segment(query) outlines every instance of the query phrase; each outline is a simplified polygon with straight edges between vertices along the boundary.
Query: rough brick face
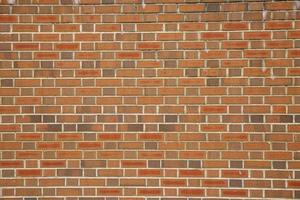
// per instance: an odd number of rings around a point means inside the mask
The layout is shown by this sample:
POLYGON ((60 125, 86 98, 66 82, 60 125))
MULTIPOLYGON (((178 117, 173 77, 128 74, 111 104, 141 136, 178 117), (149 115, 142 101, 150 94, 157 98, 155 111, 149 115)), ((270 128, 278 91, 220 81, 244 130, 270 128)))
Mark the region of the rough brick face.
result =
POLYGON ((11 6, 7 0, 0 0, 0 200, 187 200, 212 199, 300 199, 300 41, 299 1, 212 0, 80 0, 78 5, 72 0, 18 0, 11 6))

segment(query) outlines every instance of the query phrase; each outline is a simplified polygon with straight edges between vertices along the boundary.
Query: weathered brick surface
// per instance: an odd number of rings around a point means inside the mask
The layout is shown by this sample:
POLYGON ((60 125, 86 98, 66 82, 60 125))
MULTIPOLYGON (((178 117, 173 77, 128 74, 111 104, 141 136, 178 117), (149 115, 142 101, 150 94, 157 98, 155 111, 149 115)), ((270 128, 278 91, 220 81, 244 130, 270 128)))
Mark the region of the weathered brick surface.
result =
POLYGON ((160 200, 233 199, 300 199, 300 193, 300 41, 300 6, 298 1, 212 0, 144 0, 144 7, 141 0, 81 0, 79 5, 75 5, 73 0, 17 0, 14 5, 9 5, 7 0, 0 0, 0 200, 160 200))

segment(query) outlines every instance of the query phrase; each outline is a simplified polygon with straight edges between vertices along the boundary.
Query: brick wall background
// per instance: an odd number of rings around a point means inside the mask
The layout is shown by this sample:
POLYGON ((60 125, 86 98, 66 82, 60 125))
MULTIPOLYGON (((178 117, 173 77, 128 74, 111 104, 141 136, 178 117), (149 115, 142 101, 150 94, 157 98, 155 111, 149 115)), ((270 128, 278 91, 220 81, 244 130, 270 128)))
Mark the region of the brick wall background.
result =
POLYGON ((6 0, 2 0, 0 7, 0 111, 1 115, 0 134, 0 199, 31 200, 161 200, 230 199, 295 199, 300 198, 300 86, 300 39, 300 4, 296 1, 174 0, 145 0, 145 8, 140 0, 81 0, 80 5, 74 5, 72 0, 17 0, 14 5, 8 5, 6 0))

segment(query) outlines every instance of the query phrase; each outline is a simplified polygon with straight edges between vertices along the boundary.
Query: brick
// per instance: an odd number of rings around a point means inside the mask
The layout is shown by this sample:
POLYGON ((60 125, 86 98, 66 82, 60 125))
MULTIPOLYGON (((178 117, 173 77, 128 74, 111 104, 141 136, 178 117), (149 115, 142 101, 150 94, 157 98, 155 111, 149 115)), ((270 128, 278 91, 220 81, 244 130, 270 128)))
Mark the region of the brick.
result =
POLYGON ((265 58, 270 57, 271 52, 266 50, 245 50, 245 57, 248 58, 265 58))
POLYGON ((14 23, 18 22, 18 18, 19 17, 15 16, 1 15, 0 18, 0 22, 3 23, 14 23))
POLYGON ((223 24, 223 30, 230 31, 235 30, 233 31, 238 30, 247 30, 249 26, 248 23, 244 22, 227 22, 223 24))
POLYGON ((157 42, 156 43, 152 42, 141 42, 143 43, 138 43, 137 45, 137 49, 144 50, 149 50, 154 49, 152 50, 157 50, 162 48, 162 44, 157 42))
POLYGON ((273 21, 275 22, 267 22, 266 25, 266 29, 273 29, 271 30, 276 29, 276 30, 279 29, 286 29, 284 30, 289 29, 291 29, 293 25, 292 24, 291 22, 277 22, 273 21))
POLYGON ((58 188, 57 191, 57 195, 62 196, 78 196, 82 194, 82 189, 78 188, 58 188))
POLYGON ((159 41, 171 41, 182 40, 183 38, 183 34, 181 33, 159 33, 157 36, 159 41))
POLYGON ((36 52, 35 54, 34 52, 34 57, 35 59, 46 60, 58 59, 59 58, 59 54, 55 52, 36 52))
POLYGON ((98 172, 99 176, 110 177, 118 177, 122 176, 123 172, 123 170, 119 169, 99 169, 98 172))
POLYGON ((116 19, 117 22, 120 23, 137 23, 142 21, 142 19, 140 15, 118 15, 116 19))
POLYGON ((205 10, 205 8, 204 4, 195 4, 193 5, 183 5, 179 7, 180 11, 183 12, 200 12, 205 10))
POLYGON ((80 27, 79 25, 71 24, 55 24, 54 27, 55 32, 76 32, 80 31, 80 27))
POLYGON ((139 188, 137 192, 139 196, 161 196, 162 194, 162 189, 158 188, 139 188))
POLYGON ((105 180, 103 179, 92 179, 88 178, 90 179, 80 179, 80 185, 83 186, 104 186, 105 184, 105 180))
POLYGON ((171 14, 162 14, 158 15, 158 21, 161 22, 178 22, 183 21, 184 16, 180 14, 173 14, 169 13, 171 14))
POLYGON ((15 43, 13 47, 14 50, 21 51, 30 51, 39 50, 39 44, 25 43, 15 43))
POLYGON ((239 189, 233 189, 229 190, 229 189, 224 190, 226 189, 222 190, 222 195, 229 197, 246 197, 247 195, 247 190, 239 189))
POLYGON ((127 168, 141 168, 146 167, 146 162, 141 160, 136 160, 138 161, 132 160, 125 160, 127 161, 122 161, 122 167, 127 168))
POLYGON ((33 188, 27 187, 29 188, 17 188, 16 191, 16 196, 41 196, 42 193, 40 188, 33 188))
POLYGON ((142 177, 154 177, 161 176, 162 174, 162 170, 158 169, 139 169, 138 171, 138 175, 142 177))
POLYGON ((2 187, 6 186, 7 187, 11 186, 9 187, 13 186, 15 187, 20 186, 24 186, 24 181, 20 179, 0 179, 0 186, 2 187))
POLYGON ((24 165, 22 161, 0 161, 0 168, 23 168, 24 165))
POLYGON ((208 179, 206 180, 202 180, 202 185, 205 187, 226 187, 228 185, 227 181, 223 180, 212 180, 208 179))
POLYGON ((34 16, 33 18, 33 22, 36 23, 55 23, 59 22, 59 20, 58 16, 54 15, 41 15, 37 16, 34 16))
POLYGON ((24 25, 14 24, 13 27, 13 31, 16 32, 38 32, 38 26, 36 25, 24 25))
POLYGON ((42 186, 46 187, 53 186, 63 186, 65 185, 65 181, 64 179, 60 179, 56 178, 57 179, 40 179, 39 181, 39 185, 42 186))
POLYGON ((205 157, 205 153, 202 151, 181 151, 179 157, 182 159, 203 159, 205 157))
POLYGON ((42 174, 42 170, 36 169, 21 169, 17 170, 17 176, 26 177, 40 177, 42 174))
POLYGON ((271 39, 271 32, 245 32, 244 34, 244 38, 247 39, 251 40, 256 39, 271 39))
POLYGON ((205 40, 225 40, 227 37, 227 33, 225 32, 206 32, 201 34, 201 38, 205 40))
POLYGON ((146 32, 159 31, 163 30, 163 24, 137 24, 137 30, 140 31, 146 32))
POLYGON ((204 190, 202 189, 180 189, 179 192, 179 196, 197 196, 195 197, 203 196, 204 194, 204 190))
POLYGON ((122 189, 116 188, 101 188, 97 189, 97 194, 100 196, 118 196, 122 195, 122 189))
POLYGON ((187 23, 183 23, 179 24, 180 27, 178 28, 182 31, 200 31, 205 29, 205 25, 204 23, 200 23, 186 22, 187 23))
POLYGON ((116 54, 117 59, 136 59, 141 58, 141 54, 138 52, 120 52, 116 54))

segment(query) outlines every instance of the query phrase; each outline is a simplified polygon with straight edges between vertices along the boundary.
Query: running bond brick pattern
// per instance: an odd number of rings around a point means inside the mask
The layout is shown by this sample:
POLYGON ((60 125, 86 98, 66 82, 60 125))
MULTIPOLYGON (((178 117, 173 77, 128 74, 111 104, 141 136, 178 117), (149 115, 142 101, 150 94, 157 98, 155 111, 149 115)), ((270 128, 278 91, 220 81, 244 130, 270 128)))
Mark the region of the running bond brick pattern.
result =
POLYGON ((140 0, 82 0, 78 6, 71 0, 17 0, 14 5, 9 5, 6 0, 0 2, 0 121, 0 200, 183 200, 216 199, 300 199, 300 3, 295 1, 179 0, 140 0))

